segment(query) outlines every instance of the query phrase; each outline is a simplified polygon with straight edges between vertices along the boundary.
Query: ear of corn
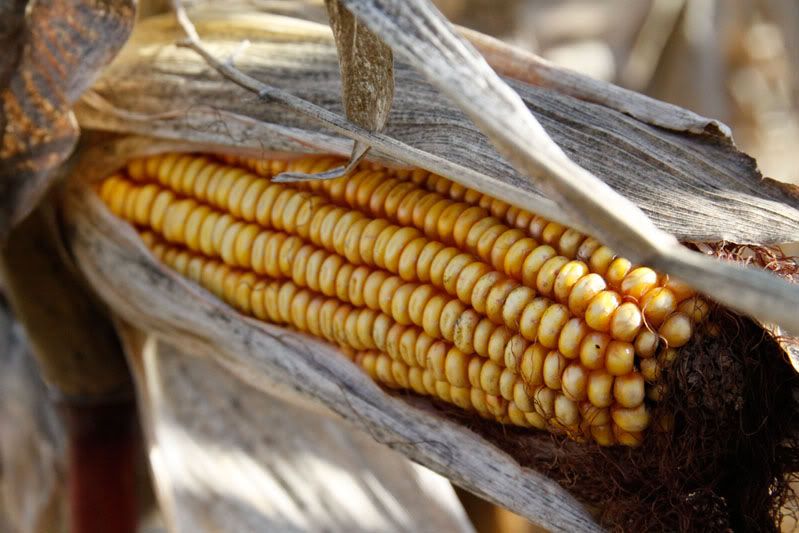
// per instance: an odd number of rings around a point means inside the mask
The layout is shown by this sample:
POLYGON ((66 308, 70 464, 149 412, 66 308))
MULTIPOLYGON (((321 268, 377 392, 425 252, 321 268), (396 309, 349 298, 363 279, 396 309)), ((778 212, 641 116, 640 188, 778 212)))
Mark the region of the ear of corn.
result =
POLYGON ((390 170, 367 163, 347 178, 287 185, 269 182, 269 178, 282 171, 321 172, 341 163, 331 157, 308 157, 291 161, 257 161, 172 154, 132 161, 124 172, 104 180, 98 191, 113 213, 135 224, 157 258, 243 312, 335 343, 373 378, 387 386, 432 396, 506 424, 544 429, 604 445, 638 445, 649 422, 647 403, 664 392, 657 384, 663 364, 690 340, 695 324, 705 318, 709 305, 686 286, 618 256, 591 238, 421 170, 390 170))

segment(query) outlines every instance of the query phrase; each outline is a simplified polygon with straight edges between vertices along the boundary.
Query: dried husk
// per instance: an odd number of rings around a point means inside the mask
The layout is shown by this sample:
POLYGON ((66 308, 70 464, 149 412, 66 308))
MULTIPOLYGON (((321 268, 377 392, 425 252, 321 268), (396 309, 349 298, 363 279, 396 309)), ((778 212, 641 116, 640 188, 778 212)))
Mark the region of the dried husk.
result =
POLYGON ((282 532, 337 531, 438 531, 475 533, 449 482, 375 442, 369 435, 326 413, 289 403, 250 387, 207 358, 202 358, 120 323, 138 392, 140 418, 146 438, 161 512, 169 531, 211 532, 216 531, 278 531, 282 532))

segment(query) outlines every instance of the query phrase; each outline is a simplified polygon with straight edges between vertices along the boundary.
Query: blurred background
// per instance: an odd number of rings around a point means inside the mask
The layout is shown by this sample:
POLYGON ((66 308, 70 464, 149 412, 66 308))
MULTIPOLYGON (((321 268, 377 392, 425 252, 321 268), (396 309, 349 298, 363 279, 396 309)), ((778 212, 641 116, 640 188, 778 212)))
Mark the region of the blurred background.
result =
POLYGON ((557 64, 681 106, 729 124, 739 147, 756 158, 764 175, 799 184, 799 2, 795 0, 434 0, 440 9, 454 22, 492 35, 533 52, 557 64))

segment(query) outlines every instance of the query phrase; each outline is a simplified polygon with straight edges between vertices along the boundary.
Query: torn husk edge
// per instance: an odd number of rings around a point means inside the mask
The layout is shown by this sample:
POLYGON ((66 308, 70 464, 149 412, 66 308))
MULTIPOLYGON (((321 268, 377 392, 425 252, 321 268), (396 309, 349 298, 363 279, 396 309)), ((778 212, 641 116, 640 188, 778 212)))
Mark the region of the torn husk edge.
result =
POLYGON ((470 490, 551 530, 596 530, 594 520, 561 486, 590 507, 603 526, 613 529, 650 528, 687 530, 701 526, 712 530, 758 526, 776 528, 784 501, 790 498, 788 479, 797 468, 795 435, 799 435, 796 404, 797 375, 789 370, 783 341, 753 322, 719 306, 713 313, 716 334, 700 335, 666 375, 671 394, 653 413, 655 419, 665 414, 675 419, 673 432, 651 431, 641 447, 633 450, 575 443, 545 433, 505 427, 408 394, 383 391, 331 347, 303 335, 247 318, 156 262, 129 225, 111 215, 96 195, 91 184, 122 167, 128 159, 170 151, 193 152, 225 152, 214 146, 139 137, 94 140, 86 136, 63 202, 69 245, 79 267, 113 311, 129 322, 213 358, 243 380, 265 391, 301 401, 321 404, 368 431, 375 438, 470 490))

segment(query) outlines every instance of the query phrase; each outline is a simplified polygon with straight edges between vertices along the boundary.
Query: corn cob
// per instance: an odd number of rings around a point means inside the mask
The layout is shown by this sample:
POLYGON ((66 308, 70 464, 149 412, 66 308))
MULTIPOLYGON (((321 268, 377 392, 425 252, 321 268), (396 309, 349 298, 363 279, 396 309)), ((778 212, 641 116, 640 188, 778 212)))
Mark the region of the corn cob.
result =
MULTIPOLYGON (((248 172, 242 165, 268 176, 284 171, 320 172, 340 163, 336 158, 306 158, 294 161, 259 161, 235 166, 212 158, 172 154, 130 162, 124 174, 105 179, 98 192, 113 212, 144 230, 143 237, 158 257, 244 313, 313 334, 343 347, 370 376, 388 386, 428 394, 504 423, 545 429, 604 444, 637 445, 650 421, 645 398, 656 399, 664 393, 657 383, 663 365, 690 337, 694 324, 704 318, 709 306, 685 286, 663 278, 649 268, 632 266, 607 250, 585 262, 571 259, 531 237, 534 217, 489 201, 482 195, 420 171, 390 171, 366 164, 348 178, 291 186, 276 184, 248 172), (508 228, 491 214, 520 220, 529 220, 528 228, 508 228)), ((545 223, 539 237, 571 232, 545 223)))

